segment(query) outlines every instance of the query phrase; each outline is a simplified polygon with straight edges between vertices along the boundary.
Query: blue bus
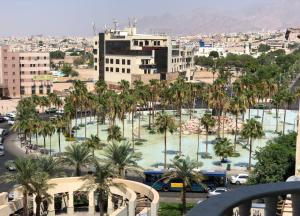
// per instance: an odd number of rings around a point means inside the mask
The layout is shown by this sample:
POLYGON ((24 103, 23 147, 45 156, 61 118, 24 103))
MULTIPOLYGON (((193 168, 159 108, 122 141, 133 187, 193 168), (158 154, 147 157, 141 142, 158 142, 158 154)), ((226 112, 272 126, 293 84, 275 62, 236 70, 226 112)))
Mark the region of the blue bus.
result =
MULTIPOLYGON (((164 171, 158 170, 148 170, 144 172, 145 178, 144 183, 150 186, 159 191, 180 191, 182 187, 182 180, 177 178, 174 178, 164 177, 164 171)), ((188 189, 188 191, 193 192, 206 192, 209 190, 207 189, 212 189, 218 187, 225 187, 227 186, 227 182, 226 171, 213 171, 203 170, 199 172, 204 176, 204 179, 201 184, 195 183, 197 182, 192 182, 191 186, 188 189)))

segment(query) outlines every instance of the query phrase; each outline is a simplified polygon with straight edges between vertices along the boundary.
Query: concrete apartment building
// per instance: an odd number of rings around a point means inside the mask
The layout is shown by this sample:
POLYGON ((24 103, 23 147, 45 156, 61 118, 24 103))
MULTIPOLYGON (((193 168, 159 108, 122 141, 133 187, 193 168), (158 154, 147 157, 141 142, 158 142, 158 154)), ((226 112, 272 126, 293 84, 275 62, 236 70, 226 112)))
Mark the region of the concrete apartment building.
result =
POLYGON ((49 53, 23 52, 19 54, 21 80, 20 89, 21 95, 27 96, 36 95, 44 95, 52 92, 52 76, 50 72, 50 58, 49 53))
POLYGON ((19 59, 19 55, 18 53, 14 53, 9 51, 9 47, 5 46, 0 47, 0 97, 7 96, 14 98, 16 98, 20 97, 20 78, 19 59))
POLYGON ((181 45, 180 43, 171 40, 171 37, 163 35, 151 35, 137 34, 136 28, 132 26, 121 31, 116 29, 100 33, 95 37, 94 46, 95 69, 99 74, 99 79, 105 80, 111 88, 117 86, 118 82, 123 79, 128 81, 132 84, 136 80, 141 80, 145 83, 152 79, 167 80, 174 80, 180 75, 186 77, 186 80, 191 80, 194 69, 194 53, 193 48, 181 45))
POLYGON ((50 73, 50 58, 49 53, 25 52, 11 52, 8 46, 0 46, 0 95, 1 97, 5 96, 13 98, 19 98, 23 96, 30 96, 34 94, 39 95, 44 95, 52 91, 52 76, 50 73))

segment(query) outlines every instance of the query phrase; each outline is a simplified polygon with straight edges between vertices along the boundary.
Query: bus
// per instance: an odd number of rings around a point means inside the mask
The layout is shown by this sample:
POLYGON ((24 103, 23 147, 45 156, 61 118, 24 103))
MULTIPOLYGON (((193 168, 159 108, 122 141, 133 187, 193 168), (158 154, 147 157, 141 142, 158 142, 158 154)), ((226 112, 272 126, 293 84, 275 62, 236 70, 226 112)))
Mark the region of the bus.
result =
MULTIPOLYGON (((150 186, 159 191, 180 191, 182 187, 182 180, 177 178, 173 178, 165 177, 164 175, 164 171, 160 170, 146 170, 148 171, 144 171, 145 179, 144 178, 144 183, 150 186)), ((200 184, 195 182, 192 182, 191 186, 187 190, 190 192, 206 192, 209 190, 207 189, 212 189, 218 187, 225 187, 227 186, 227 182, 226 171, 220 170, 222 171, 201 170, 200 173, 204 176, 204 180, 200 184)))

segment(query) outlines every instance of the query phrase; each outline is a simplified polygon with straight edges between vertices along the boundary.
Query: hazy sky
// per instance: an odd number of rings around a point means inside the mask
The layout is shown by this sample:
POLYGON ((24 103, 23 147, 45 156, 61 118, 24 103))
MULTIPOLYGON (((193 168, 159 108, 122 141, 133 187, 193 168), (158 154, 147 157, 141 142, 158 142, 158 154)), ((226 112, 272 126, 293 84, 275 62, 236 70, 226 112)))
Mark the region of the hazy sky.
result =
POLYGON ((24 35, 42 34, 47 35, 92 35, 92 22, 94 21, 101 30, 105 24, 110 25, 115 17, 119 22, 123 23, 127 22, 128 17, 141 17, 155 15, 161 15, 167 13, 174 14, 188 12, 194 8, 213 9, 216 7, 223 10, 242 8, 248 5, 261 4, 259 3, 272 0, 182 0, 0 0, 0 35, 9 36, 13 35, 17 36, 24 35))

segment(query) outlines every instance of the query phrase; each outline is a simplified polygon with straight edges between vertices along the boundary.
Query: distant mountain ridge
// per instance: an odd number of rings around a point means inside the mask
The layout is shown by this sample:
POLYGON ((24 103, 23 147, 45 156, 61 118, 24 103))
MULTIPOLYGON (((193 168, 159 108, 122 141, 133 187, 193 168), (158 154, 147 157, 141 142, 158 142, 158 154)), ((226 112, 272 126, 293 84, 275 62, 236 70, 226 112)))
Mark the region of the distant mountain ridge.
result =
POLYGON ((148 33, 158 33, 165 32, 174 35, 192 35, 202 33, 208 34, 211 33, 221 33, 240 32, 284 29, 290 27, 300 27, 300 0, 273 0, 261 4, 260 6, 256 6, 250 5, 242 9, 236 10, 231 9, 227 10, 209 8, 201 9, 191 9, 191 11, 180 14, 172 14, 170 13, 159 16, 148 16, 140 18, 138 22, 138 26, 139 32, 148 33))

